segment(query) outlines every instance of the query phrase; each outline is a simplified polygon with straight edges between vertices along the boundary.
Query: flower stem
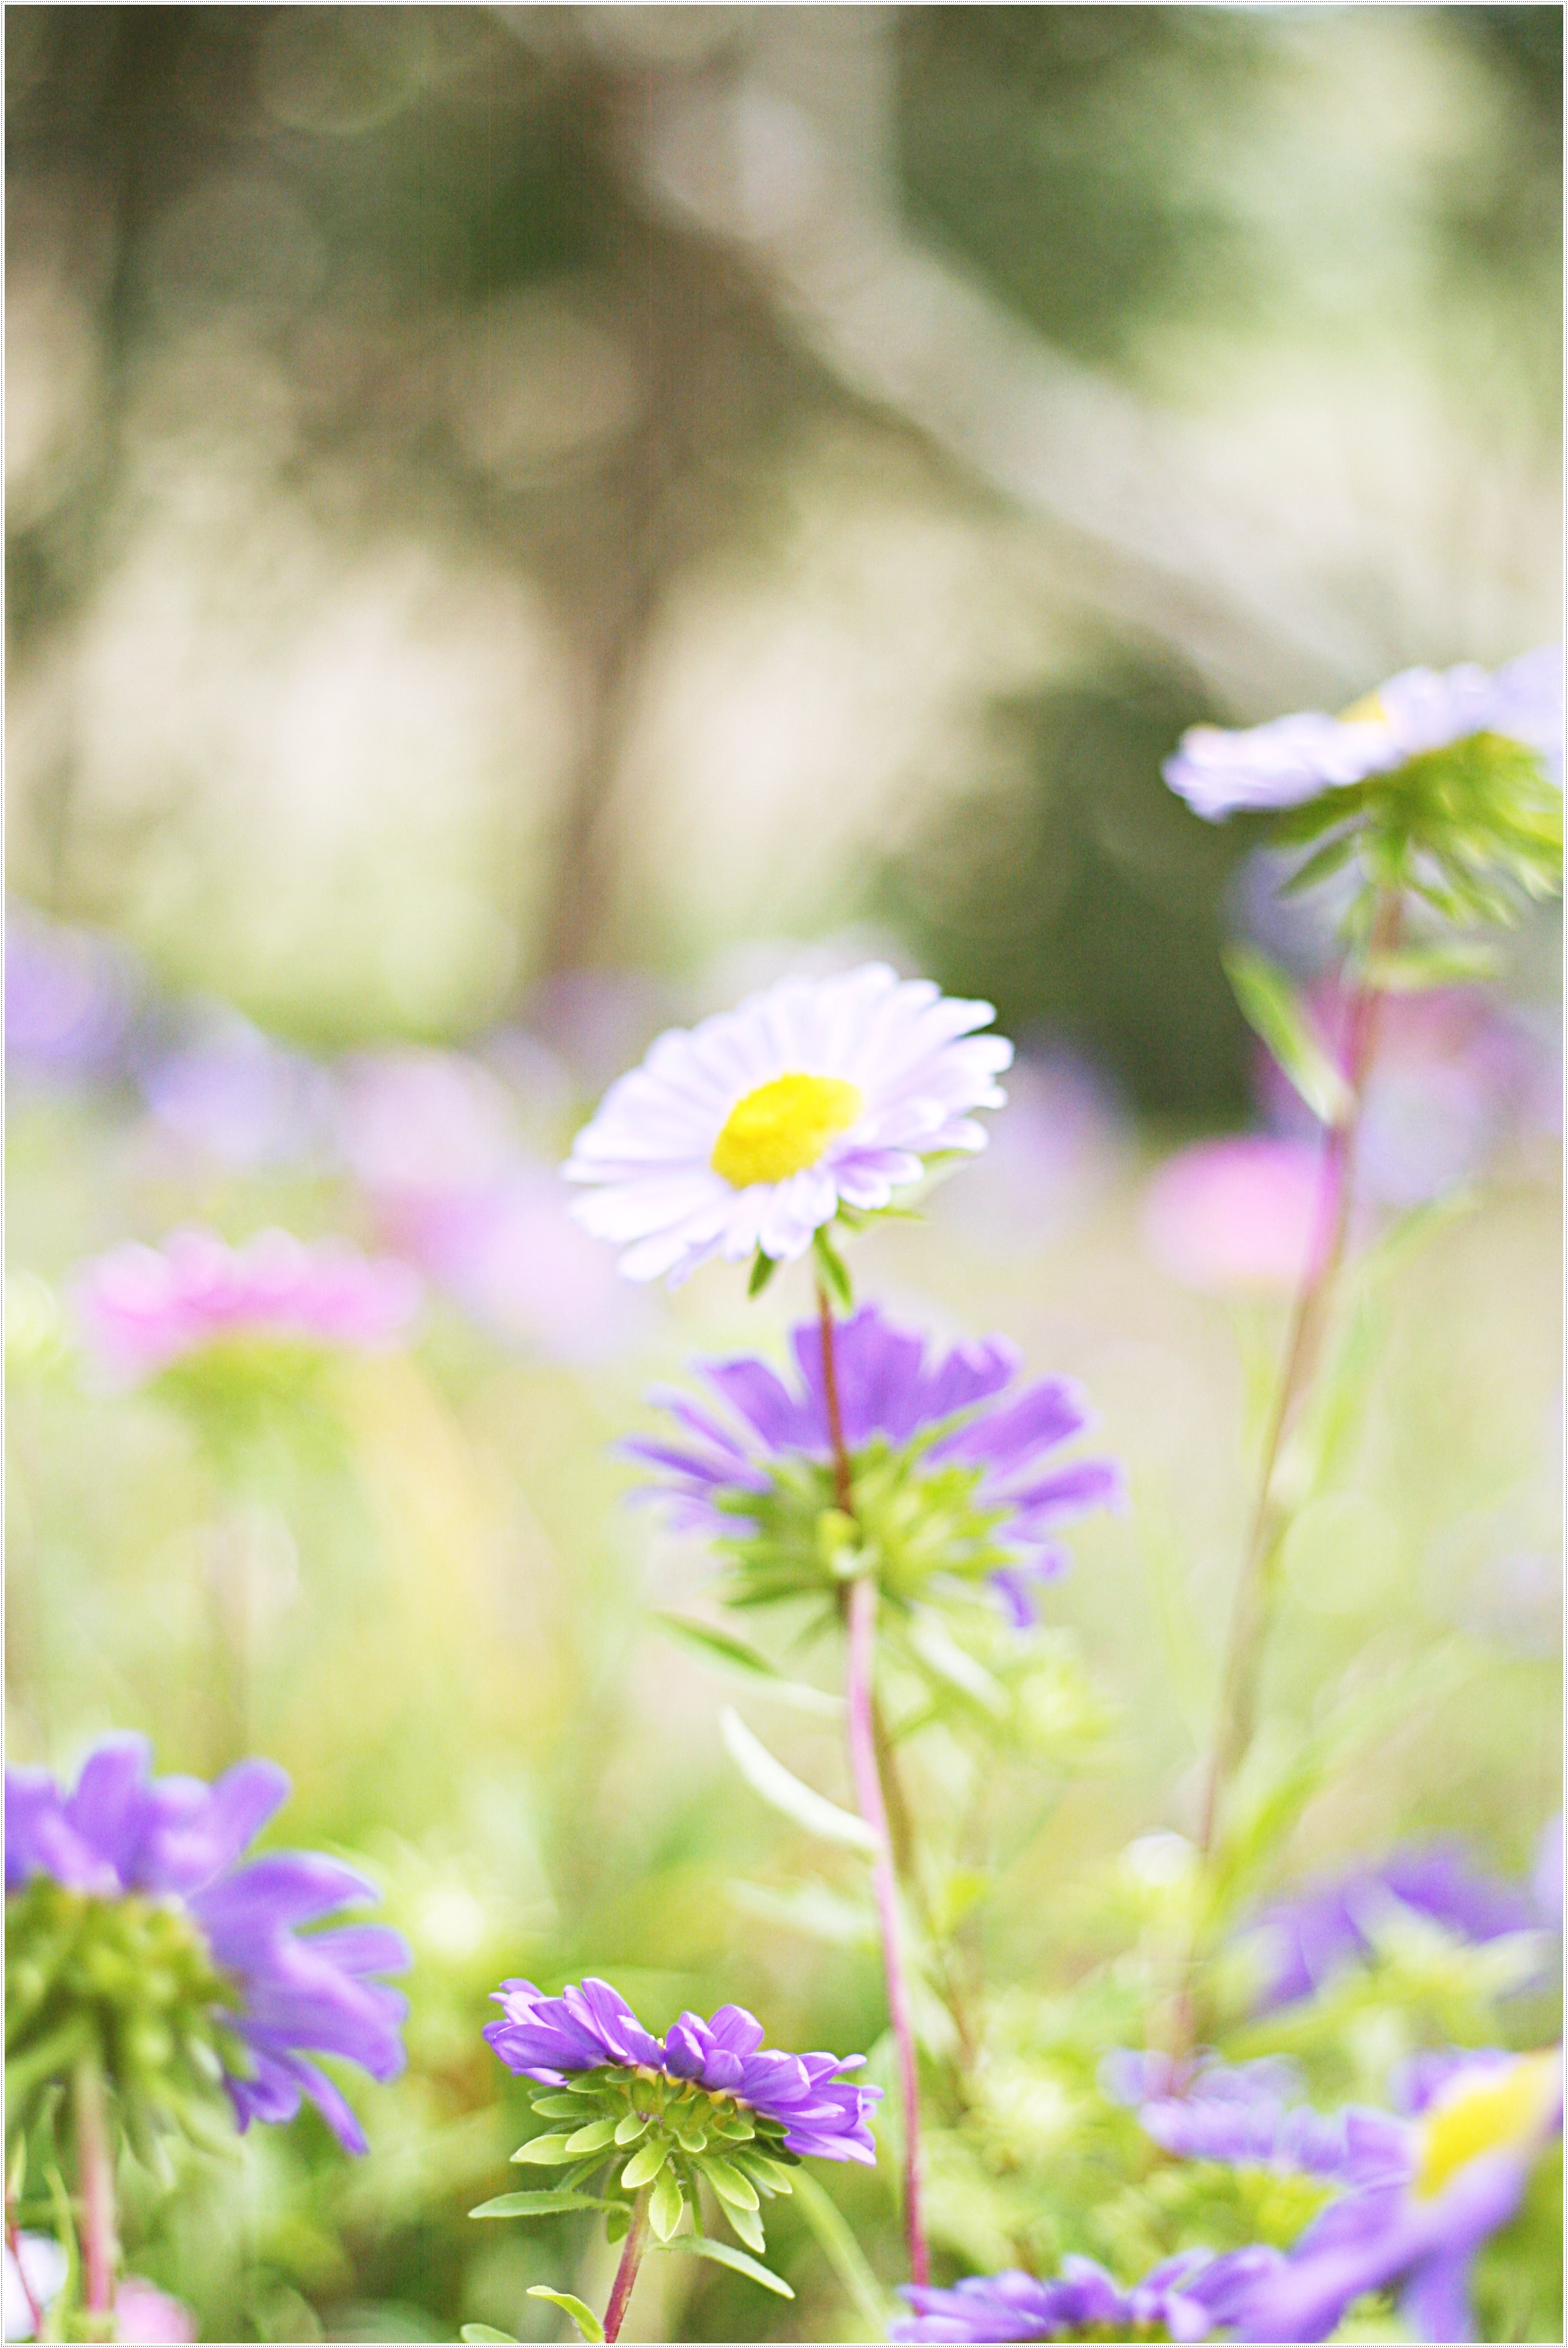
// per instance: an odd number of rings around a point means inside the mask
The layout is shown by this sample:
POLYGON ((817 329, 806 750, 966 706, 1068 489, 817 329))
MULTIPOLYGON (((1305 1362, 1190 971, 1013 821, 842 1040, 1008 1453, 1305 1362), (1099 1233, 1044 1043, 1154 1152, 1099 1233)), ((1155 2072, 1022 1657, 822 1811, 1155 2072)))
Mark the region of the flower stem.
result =
POLYGON ((644 2187, 639 2193, 633 2208, 626 2239, 606 2310, 604 2322, 605 2341, 611 2343, 619 2340, 646 2244, 649 2223, 650 2187, 644 2187))
MULTIPOLYGON (((901 1940, 897 1879, 879 1755, 875 1680, 877 1590, 874 1575, 862 1570, 850 1584, 847 1607, 847 1728, 850 1762, 859 1812, 877 1842, 872 1873, 890 2023, 897 2053, 905 2141, 905 2229, 912 2281, 921 2286, 929 2281, 929 2259, 922 2215, 921 2120, 917 2059, 901 1940)), ((837 1502, 846 1515, 855 1514, 852 1468, 845 1438, 837 1379, 833 1316, 827 1294, 819 1282, 817 1292, 825 1402, 837 1502)))
POLYGON ((43 2337, 45 2326, 45 2310, 35 2294, 24 2262, 22 2240, 8 2207, 5 2228, 5 2241, 19 2280, 30 2319, 31 2336, 36 2342, 43 2337))
POLYGON ((73 2076, 73 2102, 82 2219, 82 2242, 86 2313, 90 2317, 112 2317, 118 2252, 113 2148, 107 2112, 102 2068, 96 2054, 86 2054, 77 2062, 73 2076))
MULTIPOLYGON (((1214 1740, 1206 1776, 1198 1839, 1205 1869, 1211 1871, 1220 1838, 1226 1794, 1250 1748, 1255 1730, 1258 1684, 1277 1591, 1279 1562, 1298 1496, 1281 1490, 1278 1472, 1287 1440, 1298 1424, 1317 1369, 1348 1233, 1356 1150, 1367 1085, 1375 1048, 1380 991, 1362 976, 1349 996, 1342 1052, 1349 1097, 1344 1116, 1325 1136, 1320 1160, 1313 1238, 1306 1272, 1296 1300, 1263 1451, 1256 1496, 1234 1603, 1214 1740)), ((1398 891, 1385 890, 1378 899, 1367 946, 1367 957, 1390 952, 1399 938, 1403 903, 1398 891)), ((1174 2054, 1190 2052, 1193 2037, 1192 1983, 1189 1977, 1178 1995, 1174 2054)))

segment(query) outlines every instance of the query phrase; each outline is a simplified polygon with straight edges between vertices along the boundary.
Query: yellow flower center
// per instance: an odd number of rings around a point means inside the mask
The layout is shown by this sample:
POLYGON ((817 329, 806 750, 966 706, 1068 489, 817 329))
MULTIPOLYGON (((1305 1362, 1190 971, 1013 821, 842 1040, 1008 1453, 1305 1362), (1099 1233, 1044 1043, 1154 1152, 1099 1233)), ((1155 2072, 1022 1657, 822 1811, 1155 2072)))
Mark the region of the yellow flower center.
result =
POLYGON ((1385 714, 1378 694, 1373 692, 1358 699, 1340 713, 1340 721, 1344 723, 1379 723, 1384 721, 1385 714))
POLYGON ((747 1093, 732 1109, 712 1149, 711 1162, 715 1171, 736 1189, 781 1180, 816 1163, 830 1139, 856 1122, 865 1106, 859 1089, 845 1080, 789 1072, 747 1093))
POLYGON ((1504 2068, 1486 2072, 1468 2082, 1459 2079, 1428 2112, 1419 2130, 1419 2162, 1414 2189, 1419 2199, 1434 2199, 1458 2171, 1481 2154, 1504 2147, 1524 2147, 1549 2127, 1557 2096, 1555 2053, 1548 2052, 1521 2057, 1504 2068))

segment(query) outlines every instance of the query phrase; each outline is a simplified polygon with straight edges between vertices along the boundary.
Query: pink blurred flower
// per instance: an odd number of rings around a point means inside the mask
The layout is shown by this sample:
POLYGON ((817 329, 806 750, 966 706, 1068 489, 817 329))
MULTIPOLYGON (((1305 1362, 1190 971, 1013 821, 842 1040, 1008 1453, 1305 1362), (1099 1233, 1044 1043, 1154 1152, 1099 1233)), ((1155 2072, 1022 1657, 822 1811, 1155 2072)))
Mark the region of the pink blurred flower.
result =
POLYGON ((176 2348, 176 2343, 194 2343, 200 2338, 195 2317, 185 2304, 141 2278, 127 2275, 119 2284, 115 2298, 115 2339, 121 2343, 153 2343, 153 2348, 176 2348))
POLYGON ((261 1337, 335 1348, 375 1350, 390 1345, 401 1335, 418 1306, 421 1282, 409 1266, 387 1258, 366 1258, 341 1241, 326 1241, 309 1246, 283 1230, 262 1231, 237 1249, 206 1230, 188 1229, 173 1233, 159 1249, 128 1241, 86 1264, 76 1282, 76 1302, 89 1344, 110 1374, 131 1382, 154 1375, 182 1356, 225 1339, 261 1337))
POLYGON ((1161 1167, 1149 1186, 1144 1207, 1144 1233, 1151 1253, 1171 1276, 1196 1289, 1286 1292, 1297 1286, 1322 1247, 1318 1213, 1318 1152, 1313 1145, 1295 1140, 1253 1136, 1204 1142, 1177 1152, 1161 1167))

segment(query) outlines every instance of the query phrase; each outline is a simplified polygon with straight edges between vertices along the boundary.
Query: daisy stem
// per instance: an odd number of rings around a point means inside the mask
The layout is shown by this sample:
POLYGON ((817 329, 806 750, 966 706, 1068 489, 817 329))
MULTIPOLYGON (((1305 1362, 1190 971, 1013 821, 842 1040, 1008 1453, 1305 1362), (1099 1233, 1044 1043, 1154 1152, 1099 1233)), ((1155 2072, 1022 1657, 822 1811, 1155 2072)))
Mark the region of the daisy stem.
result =
MULTIPOLYGON (((1206 1871, 1213 1875, 1227 1793, 1250 1748, 1255 1732, 1258 1684, 1277 1591, 1280 1557, 1300 1496, 1281 1487, 1279 1468, 1288 1439, 1298 1425, 1318 1367, 1337 1282, 1346 1254, 1361 1113, 1375 1049, 1381 991, 1363 974, 1348 996, 1342 1055, 1349 1097, 1344 1115, 1325 1135, 1320 1157, 1313 1246, 1294 1307, 1263 1451, 1255 1501, 1234 1602, 1215 1735, 1205 1784, 1198 1841, 1206 1871)), ((1367 942, 1367 960, 1396 947, 1403 921, 1400 891, 1387 888, 1379 893, 1367 942)), ((1176 2054, 1190 2051, 1194 2026, 1191 1952, 1177 2008, 1176 2054)))
POLYGON ((82 2218, 82 2241, 86 2314, 104 2318, 112 2314, 115 2293, 115 2271, 118 2255, 113 2149, 106 2108, 103 2072, 96 2053, 80 2057, 73 2074, 73 2102, 82 2218))
POLYGON ((24 2263, 21 2237, 8 2206, 5 2217, 5 2242, 17 2275, 29 2314, 32 2338, 36 2341, 42 2338, 45 2326, 45 2311, 35 2294, 24 2263))
MULTIPOLYGON (((877 1589, 874 1574, 862 1570, 852 1581, 848 1592, 846 1700, 849 1756, 859 1812, 877 1842, 872 1871, 890 2024, 897 2053, 905 2140, 905 2224, 911 2278, 919 2286, 929 2281, 929 2260, 922 2214, 921 2119, 917 2058, 901 1940, 897 1887, 879 1756, 875 1686, 877 1589)), ((836 1498, 845 1515, 855 1516, 852 1467, 845 1438, 836 1367, 833 1312, 825 1289, 818 1282, 817 1294, 825 1401, 836 1498)))
POLYGON ((619 2340, 646 2244, 649 2224, 650 2187, 645 2187, 637 2194, 623 2249, 607 2306, 604 2321, 604 2333, 607 2343, 619 2340))

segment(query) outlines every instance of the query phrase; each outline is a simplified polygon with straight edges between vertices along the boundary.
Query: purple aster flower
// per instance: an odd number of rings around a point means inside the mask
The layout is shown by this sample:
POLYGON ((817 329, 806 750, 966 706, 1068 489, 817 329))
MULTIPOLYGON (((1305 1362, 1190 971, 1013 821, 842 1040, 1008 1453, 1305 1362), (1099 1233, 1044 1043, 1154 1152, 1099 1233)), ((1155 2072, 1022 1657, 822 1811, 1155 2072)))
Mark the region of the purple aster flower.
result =
POLYGON ((1219 820, 1239 810, 1292 808, 1329 791, 1392 771, 1419 755, 1484 734, 1499 736, 1538 752, 1549 771, 1560 779, 1563 739, 1562 658, 1548 646, 1521 657, 1492 675, 1470 663, 1440 673, 1419 667, 1400 673, 1341 717, 1307 712, 1240 732, 1204 726, 1190 728, 1163 770, 1167 783, 1204 819, 1219 820))
POLYGON ((197 1014, 186 1034, 142 1059, 138 1079, 144 1098, 159 1124, 179 1141, 228 1164, 249 1169, 300 1160, 321 1148, 330 1128, 331 1081, 326 1072, 303 1056, 282 1046, 232 1010, 213 1009, 197 1014))
POLYGON ((384 1926, 351 1922, 304 1934, 298 1931, 344 1907, 377 1898, 375 1888, 358 1873, 320 1854, 282 1850, 238 1865, 246 1847, 288 1796, 291 1781, 279 1766, 260 1758, 239 1763, 211 1786, 188 1776, 152 1779, 147 1740, 121 1735, 97 1746, 67 1794, 46 1770, 18 1768, 5 1775, 7 1908, 43 1878, 108 1909, 140 1899, 185 1926, 219 1993, 213 2017, 242 2050, 242 2066, 225 2070, 224 2083, 242 2133, 252 2120, 290 2121, 308 2096, 348 2150, 366 2149, 360 2126, 337 2085, 308 2057, 322 2053, 356 2063, 383 2083, 398 2075, 405 2060, 399 2033, 406 2000, 374 1976, 406 1969, 410 1957, 401 1936, 384 1926))
POLYGON ((14 904, 7 913, 5 951, 5 1033, 8 1066, 14 1071, 45 1082, 105 1079, 118 1072, 138 992, 134 965, 123 948, 95 932, 49 922, 26 907, 14 904))
POLYGON ((1387 2115, 1353 2106, 1325 2116, 1300 2099, 1301 2081, 1294 2065, 1273 2058, 1235 2068, 1214 2064, 1199 2065, 1179 2093, 1165 2089, 1143 2105, 1139 2117, 1147 2133, 1173 2157, 1313 2176, 1349 2183, 1398 2171, 1402 2156, 1402 2123, 1387 2115))
POLYGON ((1482 2243, 1512 2218, 1521 2204, 1532 2165, 1563 2117, 1561 2050, 1527 2055, 1472 2054, 1452 2064, 1417 2116, 1396 2123, 1388 2162, 1328 2205, 1307 2229, 1285 2261, 1245 2294, 1235 2316, 1241 2337, 1259 2343, 1314 2343, 1329 2337, 1355 2300, 1371 2291, 1399 2287, 1402 2313, 1420 2340, 1458 2343, 1476 2338, 1468 2290, 1469 2267, 1482 2243))
POLYGON ((725 2004, 708 2021, 685 2012, 662 2041, 647 2033, 620 1993, 602 1981, 589 1979, 551 1999, 525 1980, 508 1980, 494 1995, 506 2018, 487 2024, 482 2034, 507 2067, 548 2086, 561 2086, 587 2073, 651 2074, 680 2089, 696 2088, 724 2106, 736 2106, 781 2129, 784 2147, 797 2155, 874 2164, 876 2151, 866 2117, 882 2090, 846 2083, 837 2075, 862 2066, 865 2057, 817 2053, 799 2056, 762 2048, 763 2026, 743 2008, 725 2004))
POLYGON ((1139 2284, 1124 2289, 1096 2261, 1078 2256, 1064 2257, 1059 2277, 1042 2281, 1019 2270, 965 2280, 953 2288, 900 2287, 916 2313, 892 2325, 890 2336, 895 2343, 999 2343, 1163 2336, 1177 2342, 1203 2341, 1228 2323, 1231 2311, 1282 2262, 1280 2253, 1256 2245, 1220 2258, 1203 2249, 1184 2252, 1157 2265, 1139 2284))
POLYGON ((178 1231, 159 1249, 129 1241, 90 1262, 78 1276, 76 1301, 90 1343, 109 1374, 130 1383, 155 1375, 185 1355, 223 1340, 248 1339, 374 1350, 395 1343, 417 1308, 421 1283, 410 1267, 389 1258, 367 1259, 343 1242, 328 1241, 310 1246, 284 1231, 263 1231, 237 1249, 205 1230, 178 1231))
POLYGON ((1372 1955, 1380 1931, 1409 1910, 1471 1941, 1481 1943, 1530 1929, 1540 1918, 1529 1892, 1475 1871, 1459 1843, 1444 1841, 1396 1851, 1381 1867, 1363 1869, 1265 1910, 1253 1929, 1269 1970, 1257 2010, 1270 2011, 1314 1993, 1335 1973, 1372 1955))
MULTIPOLYGON (((1124 1490, 1119 1468, 1101 1458, 1046 1463, 1091 1423, 1079 1389, 1062 1378, 1018 1385, 1018 1352, 999 1337, 939 1350, 917 1334, 898 1330, 868 1303, 835 1330, 839 1410, 868 1532, 880 1539, 875 1499, 859 1473, 876 1447, 905 1454, 911 1468, 928 1478, 946 1469, 967 1472, 973 1526, 936 1557, 936 1571, 961 1573, 964 1542, 1020 1628, 1035 1620, 1030 1585, 1061 1571, 1066 1560, 1052 1537, 1060 1525, 1094 1507, 1120 1507, 1124 1490)), ((681 1441, 633 1441, 624 1447, 663 1471, 653 1491, 670 1503, 675 1522, 734 1539, 742 1527, 754 1532, 775 1471, 803 1460, 827 1473, 830 1442, 819 1326, 810 1322, 791 1333, 799 1383, 792 1385, 759 1359, 743 1358, 701 1367, 716 1402, 700 1406, 675 1393, 658 1396, 683 1430, 681 1441)), ((899 1591, 897 1535, 890 1527, 881 1541, 891 1587, 899 1591)))

